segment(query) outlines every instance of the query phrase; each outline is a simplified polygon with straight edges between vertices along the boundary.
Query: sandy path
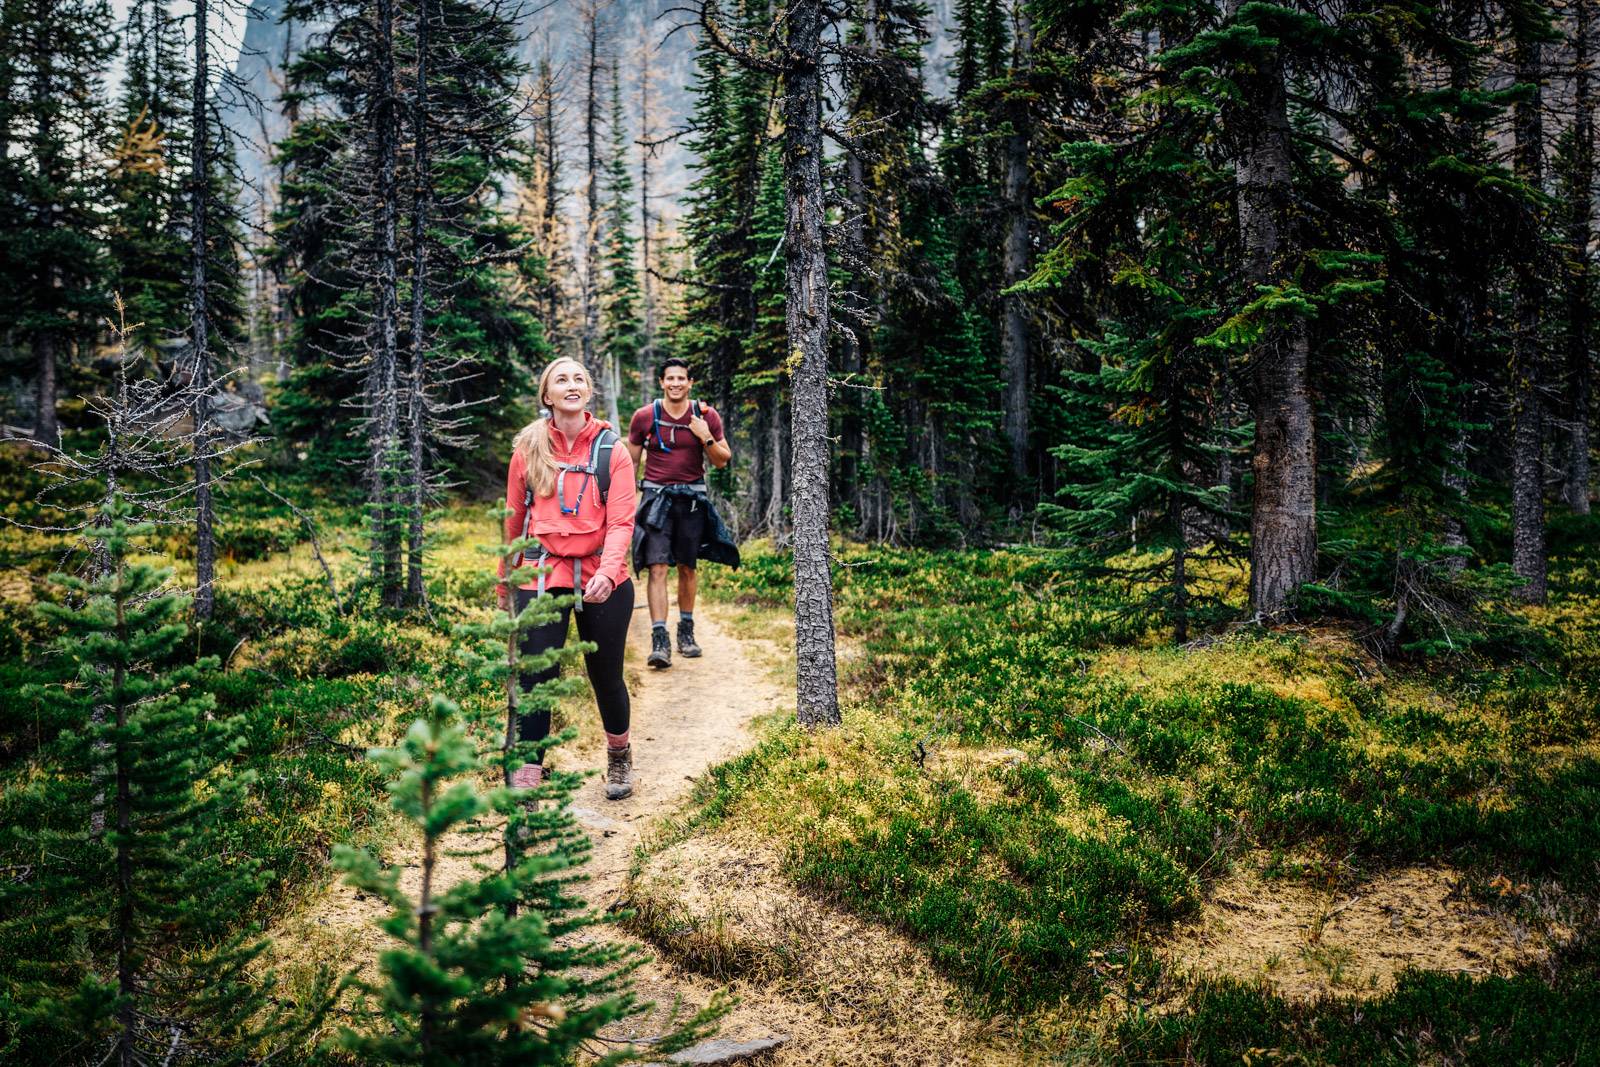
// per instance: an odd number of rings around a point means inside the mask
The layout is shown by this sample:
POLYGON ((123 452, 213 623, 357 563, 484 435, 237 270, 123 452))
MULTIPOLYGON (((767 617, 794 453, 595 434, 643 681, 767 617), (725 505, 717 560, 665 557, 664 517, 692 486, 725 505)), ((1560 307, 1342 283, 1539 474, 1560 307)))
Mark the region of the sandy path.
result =
MULTIPOLYGON (((696 634, 706 654, 698 659, 685 659, 674 652, 672 666, 661 671, 644 664, 650 645, 650 621, 641 586, 629 636, 626 675, 632 700, 632 736, 636 783, 634 796, 622 801, 606 801, 601 776, 592 777, 572 799, 572 812, 593 837, 594 847, 584 897, 602 912, 620 898, 634 851, 644 831, 659 816, 675 811, 684 801, 696 778, 711 766, 738 754, 755 742, 747 727, 753 718, 792 705, 792 695, 768 678, 768 672, 752 660, 743 643, 725 630, 716 609, 696 608, 696 634)), ((582 737, 561 758, 563 766, 605 768, 605 755, 598 724, 584 723, 582 737)), ((675 608, 670 627, 676 627, 675 608)))

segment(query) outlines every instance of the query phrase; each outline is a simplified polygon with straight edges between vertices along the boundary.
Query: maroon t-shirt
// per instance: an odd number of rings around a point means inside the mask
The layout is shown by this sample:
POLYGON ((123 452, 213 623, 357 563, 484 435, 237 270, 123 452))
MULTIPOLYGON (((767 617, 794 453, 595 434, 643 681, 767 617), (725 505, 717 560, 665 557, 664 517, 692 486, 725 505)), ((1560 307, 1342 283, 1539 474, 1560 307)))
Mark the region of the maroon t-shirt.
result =
MULTIPOLYGON (((646 405, 638 409, 630 419, 629 442, 645 447, 644 476, 646 480, 667 484, 693 483, 703 480, 705 470, 704 447, 689 427, 693 412, 692 405, 684 411, 681 420, 672 420, 663 403, 659 429, 661 439, 672 451, 664 452, 653 430, 653 405, 646 405)), ((701 413, 715 442, 725 437, 719 414, 701 405, 701 413)))

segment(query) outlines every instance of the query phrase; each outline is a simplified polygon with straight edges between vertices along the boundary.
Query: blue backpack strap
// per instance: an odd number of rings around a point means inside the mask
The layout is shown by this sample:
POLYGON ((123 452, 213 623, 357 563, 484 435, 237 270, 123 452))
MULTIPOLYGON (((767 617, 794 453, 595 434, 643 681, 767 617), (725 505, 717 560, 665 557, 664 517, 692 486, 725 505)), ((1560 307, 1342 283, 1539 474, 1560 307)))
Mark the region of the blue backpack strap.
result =
POLYGON ((662 411, 662 403, 660 399, 652 401, 652 432, 656 439, 660 451, 664 453, 670 453, 673 449, 666 444, 660 432, 660 427, 662 411))

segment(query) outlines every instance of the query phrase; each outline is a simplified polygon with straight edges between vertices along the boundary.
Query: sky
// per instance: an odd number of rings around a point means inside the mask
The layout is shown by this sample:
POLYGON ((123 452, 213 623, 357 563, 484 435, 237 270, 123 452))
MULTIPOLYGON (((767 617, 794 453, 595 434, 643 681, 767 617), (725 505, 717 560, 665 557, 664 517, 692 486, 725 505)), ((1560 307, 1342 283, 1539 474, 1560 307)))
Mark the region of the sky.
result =
MULTIPOLYGON (((217 60, 222 60, 217 67, 219 71, 231 69, 237 58, 249 6, 240 0, 210 0, 208 20, 214 27, 212 38, 217 60)), ((193 11, 192 0, 173 0, 170 10, 176 16, 184 19, 185 33, 193 11)), ((130 0, 110 0, 114 20, 119 31, 125 21, 130 0)), ((119 50, 108 73, 109 84, 114 88, 120 84, 122 78, 123 56, 119 50)))

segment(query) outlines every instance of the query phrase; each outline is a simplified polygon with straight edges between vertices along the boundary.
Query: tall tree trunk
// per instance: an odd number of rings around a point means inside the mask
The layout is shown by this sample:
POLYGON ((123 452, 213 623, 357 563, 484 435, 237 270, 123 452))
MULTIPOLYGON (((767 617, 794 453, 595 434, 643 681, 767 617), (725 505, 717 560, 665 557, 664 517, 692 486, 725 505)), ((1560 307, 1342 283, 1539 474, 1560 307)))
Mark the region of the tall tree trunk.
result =
POLYGON ((375 159, 374 239, 377 306, 373 325, 374 344, 369 375, 369 401, 372 405, 369 495, 377 517, 377 552, 382 602, 388 607, 401 607, 403 592, 394 464, 398 461, 398 377, 397 370, 398 324, 397 290, 398 258, 397 232, 399 211, 396 167, 399 139, 393 46, 394 17, 393 0, 377 0, 378 46, 372 137, 375 159))
MULTIPOLYGON (((1512 423, 1512 570, 1526 581, 1517 594, 1527 602, 1544 603, 1547 591, 1543 488, 1543 421, 1541 357, 1539 342, 1543 282, 1539 268, 1541 238, 1536 209, 1530 204, 1526 254, 1520 257, 1514 280, 1514 313, 1510 383, 1512 423)), ((1516 178, 1536 190, 1542 187, 1543 170, 1542 159, 1542 43, 1519 35, 1515 50, 1518 81, 1535 87, 1531 96, 1515 105, 1513 118, 1515 139, 1514 159, 1516 178)))
MULTIPOLYGON (((1031 269, 1029 222, 1032 213, 1029 174, 1030 126, 1026 102, 1011 104, 1010 131, 1005 140, 1005 169, 1003 197, 1007 221, 1003 249, 1003 283, 1009 288, 1024 279, 1031 269)), ((1004 422, 1013 467, 1019 478, 1026 476, 1028 468, 1029 413, 1029 330, 1023 296, 1013 293, 1002 297, 1001 340, 1006 380, 1004 422)), ((1016 8, 1017 15, 1013 78, 1027 77, 1032 65, 1032 25, 1025 4, 1019 1, 1016 8)))
POLYGON ((215 550, 211 463, 212 435, 210 404, 211 360, 209 348, 208 234, 208 203, 210 195, 207 106, 209 85, 207 0, 195 0, 193 29, 195 57, 191 107, 191 268, 190 287, 196 524, 195 560, 196 568, 195 616, 204 621, 213 615, 215 550))
POLYGON ((644 321, 642 342, 639 354, 639 395, 641 403, 651 396, 654 370, 657 360, 657 315, 652 256, 650 158, 654 150, 651 99, 653 45, 647 41, 642 46, 640 65, 640 126, 642 143, 640 154, 640 200, 642 287, 644 321))
MULTIPOLYGON (((114 757, 116 794, 115 813, 117 832, 115 851, 117 894, 116 920, 118 987, 119 996, 117 1050, 120 1067, 136 1067, 140 1062, 136 1048, 138 985, 134 923, 135 916, 132 855, 132 805, 131 762, 134 757, 127 734, 128 705, 124 697, 127 666, 119 659, 114 669, 113 690, 117 695, 115 706, 116 739, 114 743, 114 757)), ((119 599, 116 604, 116 636, 120 647, 127 648, 125 604, 119 599)), ((119 574, 124 564, 119 560, 119 574)))
POLYGON ((797 720, 804 725, 838 724, 839 720, 829 545, 828 352, 830 317, 826 255, 823 240, 823 213, 820 62, 823 15, 821 0, 794 0, 788 11, 787 48, 790 53, 783 86, 784 143, 783 152, 786 186, 786 324, 792 371, 791 414, 797 688, 797 720))
MULTIPOLYGON (((1316 475, 1314 427, 1308 377, 1309 339, 1305 321, 1297 317, 1260 341, 1252 353, 1255 427, 1250 593, 1252 610, 1259 616, 1274 616, 1288 608, 1301 585, 1314 579, 1316 558, 1316 475)), ((1292 192, 1290 162, 1290 129, 1282 64, 1276 57, 1261 63, 1247 82, 1240 110, 1236 167, 1236 201, 1242 240, 1247 292, 1285 280, 1294 251, 1289 214, 1292 192)))
POLYGON ((60 441, 60 431, 56 413, 57 385, 57 333, 51 329, 42 329, 34 335, 33 348, 37 368, 35 386, 36 417, 32 436, 36 440, 46 444, 55 445, 60 441))
POLYGON ((428 136, 430 124, 428 74, 430 11, 428 0, 416 0, 415 33, 416 61, 414 99, 412 108, 414 189, 413 194, 410 338, 411 344, 407 420, 409 463, 409 481, 406 602, 417 606, 425 601, 423 546, 427 472, 425 462, 424 435, 426 418, 425 361, 427 342, 426 297, 429 280, 427 270, 427 228, 431 212, 432 192, 428 136))
MULTIPOLYGON (((58 362, 61 337, 53 323, 36 330, 32 338, 33 353, 37 367, 35 389, 36 410, 33 438, 45 444, 54 445, 60 443, 60 429, 57 416, 58 362)), ((64 168, 51 149, 55 142, 54 109, 48 105, 35 108, 37 115, 36 143, 39 147, 36 162, 40 175, 51 185, 58 185, 64 178, 64 168)), ((52 99, 54 92, 51 75, 52 56, 48 43, 42 41, 37 44, 34 77, 34 96, 40 103, 52 99)), ((36 33, 45 34, 54 21, 52 4, 41 4, 36 33)), ((52 291, 60 289, 61 277, 58 265, 52 261, 47 268, 52 291)), ((47 205, 44 209, 46 227, 54 226, 55 220, 47 205)))
POLYGON ((598 352, 599 326, 599 264, 602 220, 599 200, 601 163, 599 155, 599 105, 597 85, 600 69, 598 0, 589 0, 584 10, 586 22, 588 61, 586 76, 587 90, 585 120, 586 160, 585 236, 582 299, 583 322, 581 343, 582 361, 593 379, 595 406, 615 424, 615 404, 609 354, 598 352))
POLYGON ((1572 193, 1569 204, 1568 239, 1574 259, 1568 298, 1568 387, 1571 405, 1565 492, 1568 505, 1576 514, 1589 514, 1590 451, 1589 428, 1590 415, 1593 278, 1590 251, 1595 162, 1593 112, 1590 79, 1590 0, 1574 0, 1573 73, 1574 142, 1576 153, 1572 193))

